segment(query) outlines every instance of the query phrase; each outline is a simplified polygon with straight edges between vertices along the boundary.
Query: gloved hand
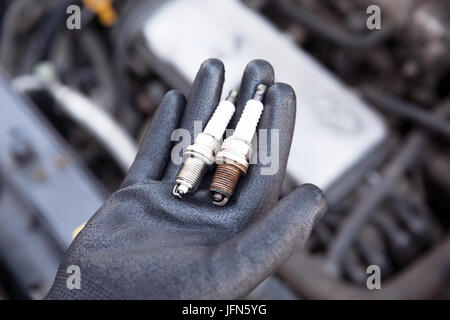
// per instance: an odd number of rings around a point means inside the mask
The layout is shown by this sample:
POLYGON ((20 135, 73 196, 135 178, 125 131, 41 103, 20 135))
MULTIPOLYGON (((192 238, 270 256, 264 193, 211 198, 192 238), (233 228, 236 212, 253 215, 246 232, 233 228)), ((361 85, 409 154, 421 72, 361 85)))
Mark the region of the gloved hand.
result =
POLYGON ((279 171, 274 175, 260 175, 262 164, 250 165, 247 175, 241 178, 235 192, 226 206, 218 207, 212 204, 208 188, 213 172, 207 174, 195 195, 177 199, 171 194, 178 168, 170 159, 172 131, 179 127, 188 129, 193 134, 193 120, 201 120, 205 126, 219 101, 224 80, 224 67, 220 60, 210 59, 203 63, 194 82, 188 100, 179 92, 174 90, 167 93, 144 137, 138 154, 120 189, 114 192, 75 239, 66 254, 47 299, 79 298, 84 299, 229 299, 243 297, 279 267, 293 253, 302 248, 314 224, 326 208, 325 200, 320 190, 312 185, 304 185, 279 201, 279 194, 284 176, 294 128, 296 105, 295 95, 289 84, 273 83, 274 73, 270 64, 259 59, 249 63, 244 73, 234 116, 229 128, 235 126, 247 100, 251 99, 258 83, 269 85, 264 101, 265 108, 258 128, 279 129, 279 171), (68 290, 66 283, 69 276, 66 272, 69 265, 79 265, 81 273, 81 289, 68 290))

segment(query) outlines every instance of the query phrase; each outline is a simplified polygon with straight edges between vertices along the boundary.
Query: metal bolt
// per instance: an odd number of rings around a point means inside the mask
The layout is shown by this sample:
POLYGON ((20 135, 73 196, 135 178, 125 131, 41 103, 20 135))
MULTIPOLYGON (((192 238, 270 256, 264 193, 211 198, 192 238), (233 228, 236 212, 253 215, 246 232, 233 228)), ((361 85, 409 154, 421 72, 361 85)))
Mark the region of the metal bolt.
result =
POLYGON ((220 141, 232 116, 233 116, 235 109, 234 103, 238 93, 237 89, 232 89, 225 100, 220 102, 211 118, 208 122, 203 132, 197 136, 193 144, 188 147, 183 154, 183 164, 176 178, 176 183, 173 189, 173 195, 180 198, 189 193, 194 193, 201 181, 208 167, 213 165, 215 160, 216 152, 220 147, 220 141))
POLYGON ((225 206, 235 189, 241 175, 246 175, 252 152, 251 142, 264 107, 262 101, 268 86, 260 83, 257 88, 255 93, 253 99, 249 100, 246 105, 240 119, 232 136, 226 139, 222 144, 221 151, 217 154, 216 161, 218 165, 213 178, 210 188, 213 199, 213 204, 220 206, 225 206))
POLYGON ((14 130, 11 134, 12 139, 10 149, 11 154, 14 161, 19 167, 23 167, 33 161, 36 157, 36 153, 26 136, 22 132, 14 130))

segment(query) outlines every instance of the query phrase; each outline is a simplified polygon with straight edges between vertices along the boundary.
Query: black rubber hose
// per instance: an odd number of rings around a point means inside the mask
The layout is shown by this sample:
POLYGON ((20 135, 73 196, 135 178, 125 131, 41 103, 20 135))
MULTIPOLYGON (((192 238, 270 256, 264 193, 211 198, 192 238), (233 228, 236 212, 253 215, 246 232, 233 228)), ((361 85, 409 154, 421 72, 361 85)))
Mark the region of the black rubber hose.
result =
POLYGON ((372 31, 367 35, 354 35, 349 33, 330 23, 313 12, 304 7, 299 6, 291 0, 281 0, 277 3, 283 14, 298 23, 306 27, 311 32, 318 36, 342 47, 358 50, 370 49, 382 42, 392 34, 394 29, 391 25, 383 27, 381 30, 376 30, 372 31))
POLYGON ((21 22, 18 18, 23 10, 27 4, 27 0, 17 0, 10 3, 8 7, 6 8, 1 25, 0 36, 0 59, 4 66, 8 68, 10 72, 14 71, 13 64, 14 59, 16 52, 16 45, 14 40, 14 36, 16 31, 17 25, 21 22))
POLYGON ((86 29, 80 34, 79 43, 82 46, 85 53, 89 58, 94 68, 99 85, 101 89, 102 107, 108 110, 112 110, 115 102, 115 82, 112 69, 105 48, 96 34, 88 29, 86 29))
POLYGON ((116 25, 113 31, 113 59, 115 75, 115 86, 116 100, 115 106, 117 111, 130 105, 130 91, 129 84, 127 80, 127 52, 145 20, 160 6, 165 3, 163 0, 139 0, 127 2, 122 9, 122 12, 116 25))
MULTIPOLYGON (((331 272, 339 273, 341 265, 347 251, 358 234, 362 226, 377 212, 376 209, 386 196, 390 194, 397 179, 414 163, 426 144, 426 136, 424 132, 417 130, 409 138, 394 158, 387 166, 382 175, 381 181, 373 188, 369 190, 365 193, 357 204, 354 210, 345 221, 343 225, 339 230, 328 252, 328 267, 331 272)), ((436 113, 439 117, 446 118, 450 111, 450 103, 448 101, 436 109, 436 113)))
POLYGON ((421 258, 394 278, 383 282, 381 290, 369 290, 365 287, 360 287, 349 284, 325 272, 322 259, 315 258, 303 253, 294 255, 279 269, 278 273, 282 279, 292 287, 300 296, 311 299, 406 299, 430 299, 437 298, 444 293, 450 284, 450 239, 448 235, 442 242, 438 244, 421 258))
POLYGON ((43 22, 37 29, 31 40, 27 50, 20 69, 21 73, 25 74, 30 72, 35 64, 47 57, 51 48, 52 41, 56 38, 56 36, 65 26, 65 21, 67 17, 66 11, 68 6, 75 4, 81 6, 81 0, 64 0, 57 3, 50 12, 46 14, 42 20, 43 22))
POLYGON ((362 91, 365 98, 374 105, 389 114, 389 115, 394 114, 411 121, 434 133, 438 134, 447 139, 450 139, 450 123, 430 112, 428 112, 415 105, 391 96, 376 89, 372 88, 364 88, 362 91))

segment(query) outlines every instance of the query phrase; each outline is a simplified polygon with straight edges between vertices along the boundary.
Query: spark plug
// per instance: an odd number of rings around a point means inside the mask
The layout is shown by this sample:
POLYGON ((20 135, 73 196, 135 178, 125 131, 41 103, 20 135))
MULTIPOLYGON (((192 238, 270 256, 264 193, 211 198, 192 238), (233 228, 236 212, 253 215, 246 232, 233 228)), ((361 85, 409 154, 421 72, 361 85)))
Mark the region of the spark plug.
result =
POLYGON ((176 177, 176 183, 173 189, 173 195, 180 198, 189 193, 193 194, 196 190, 209 166, 213 165, 215 161, 216 151, 220 149, 220 141, 235 110, 234 104, 238 93, 238 89, 232 89, 225 101, 220 102, 206 126, 203 132, 197 136, 193 144, 186 148, 183 155, 183 164, 176 177))
POLYGON ((216 158, 217 167, 210 187, 213 199, 213 204, 220 206, 225 206, 235 189, 241 175, 246 175, 252 153, 251 142, 264 107, 262 101, 268 86, 260 83, 257 88, 253 98, 247 102, 243 112, 232 136, 226 139, 223 143, 221 149, 216 158))

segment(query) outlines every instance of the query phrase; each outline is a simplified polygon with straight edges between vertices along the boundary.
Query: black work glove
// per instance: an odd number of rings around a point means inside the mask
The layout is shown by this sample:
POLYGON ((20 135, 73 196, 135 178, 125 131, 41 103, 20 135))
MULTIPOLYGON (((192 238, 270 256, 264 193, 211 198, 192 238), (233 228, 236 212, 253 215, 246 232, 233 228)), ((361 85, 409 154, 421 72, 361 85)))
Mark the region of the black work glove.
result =
POLYGON ((210 59, 203 63, 194 82, 188 100, 178 91, 167 92, 141 144, 139 152, 120 189, 111 195, 104 205, 89 221, 68 250, 47 298, 116 299, 227 299, 243 297, 279 267, 290 255, 303 247, 315 222, 325 210, 325 200, 320 190, 312 185, 305 185, 278 201, 294 130, 296 106, 295 95, 289 84, 273 83, 273 69, 269 63, 259 60, 251 61, 244 72, 234 118, 228 127, 234 128, 247 101, 252 98, 258 83, 269 85, 264 101, 265 108, 258 128, 279 129, 279 171, 274 175, 260 175, 262 164, 250 165, 247 175, 241 178, 235 192, 225 207, 214 206, 208 190, 212 172, 208 173, 196 193, 181 200, 171 194, 179 167, 170 160, 172 131, 178 128, 186 128, 193 134, 193 121, 201 120, 204 127, 219 102, 224 80, 224 67, 220 60, 210 59), (81 272, 81 289, 68 290, 66 283, 70 275, 66 271, 69 265, 78 265, 81 272))

